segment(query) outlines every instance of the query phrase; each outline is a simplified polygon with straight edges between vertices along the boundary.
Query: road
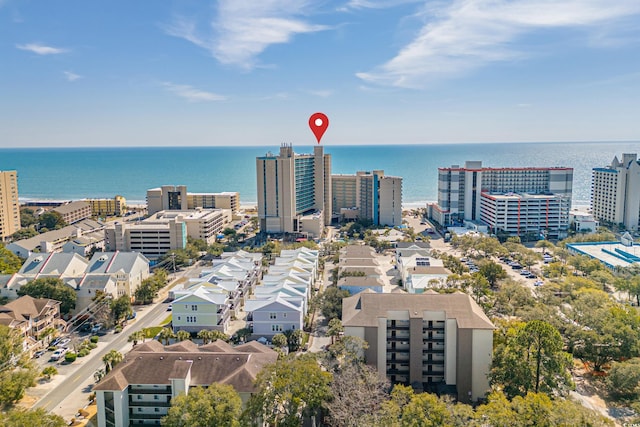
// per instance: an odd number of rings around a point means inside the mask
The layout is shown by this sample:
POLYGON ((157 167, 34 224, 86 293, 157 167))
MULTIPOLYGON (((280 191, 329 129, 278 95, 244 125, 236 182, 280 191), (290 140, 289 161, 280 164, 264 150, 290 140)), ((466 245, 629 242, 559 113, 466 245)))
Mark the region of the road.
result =
POLYGON ((128 345, 128 336, 132 333, 147 327, 157 325, 159 317, 167 315, 166 311, 167 307, 167 303, 162 303, 156 305, 134 322, 129 324, 117 337, 109 342, 108 345, 97 352, 93 352, 89 355, 90 359, 78 367, 79 368, 54 389, 40 399, 34 406, 34 408, 42 408, 48 412, 57 412, 56 409, 67 399, 77 393, 87 394, 83 401, 86 403, 90 389, 94 382, 93 377, 94 373, 103 367, 102 357, 111 350, 116 350, 120 351, 128 345))

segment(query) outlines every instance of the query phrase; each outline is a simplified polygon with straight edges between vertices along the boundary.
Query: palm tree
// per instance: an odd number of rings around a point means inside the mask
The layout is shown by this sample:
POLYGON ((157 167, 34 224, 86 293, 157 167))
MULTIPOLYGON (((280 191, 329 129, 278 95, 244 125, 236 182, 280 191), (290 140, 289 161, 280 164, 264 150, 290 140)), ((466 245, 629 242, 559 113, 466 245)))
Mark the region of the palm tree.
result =
POLYGON ((201 330, 197 333, 197 337, 203 340, 203 345, 207 344, 213 340, 212 334, 210 334, 214 331, 212 331, 205 329, 201 330))
POLYGON ((103 356, 102 360, 105 364, 105 373, 109 373, 115 366, 123 360, 124 356, 119 352, 115 350, 111 350, 103 356))
POLYGON ((171 328, 163 328, 159 333, 159 337, 162 342, 163 340, 165 345, 168 345, 171 338, 175 338, 175 334, 173 332, 171 328))
POLYGON ((140 330, 129 335, 128 340, 129 342, 133 341, 133 346, 137 346, 138 341, 140 341, 144 342, 144 341, 146 337, 144 331, 140 330))
POLYGON ((178 341, 182 341, 189 340, 191 339, 191 335, 189 332, 182 330, 181 330, 176 333, 176 337, 178 341))

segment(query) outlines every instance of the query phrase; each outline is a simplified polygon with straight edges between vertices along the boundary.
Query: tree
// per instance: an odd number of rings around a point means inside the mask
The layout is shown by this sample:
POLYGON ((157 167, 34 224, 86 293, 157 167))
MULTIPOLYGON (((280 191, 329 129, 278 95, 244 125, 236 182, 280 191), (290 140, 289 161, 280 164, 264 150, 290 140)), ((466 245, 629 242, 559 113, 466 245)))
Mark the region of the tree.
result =
POLYGON ((146 278, 148 279, 143 280, 134 293, 136 301, 143 304, 149 304, 159 295, 153 281, 151 278, 146 278))
POLYGON ((342 290, 335 286, 329 286, 322 295, 320 304, 322 313, 326 319, 330 320, 334 318, 341 319, 342 313, 342 300, 350 295, 348 291, 342 290))
POLYGON ((525 396, 529 391, 550 393, 555 392, 564 393, 572 384, 568 370, 572 362, 571 356, 563 351, 563 343, 561 335, 553 326, 546 322, 538 320, 533 320, 526 323, 511 322, 503 324, 494 334, 494 356, 490 376, 492 384, 502 386, 506 396, 525 396))
POLYGON ((12 240, 17 241, 30 238, 38 235, 38 233, 35 229, 28 227, 26 228, 22 228, 11 235, 12 240))
POLYGON ((21 226, 22 228, 29 227, 33 225, 38 224, 38 220, 35 216, 33 210, 29 208, 21 208, 20 213, 20 218, 21 226))
POLYGON ((288 330, 283 333, 287 339, 287 345, 290 352, 295 352, 299 350, 302 344, 304 333, 301 329, 296 329, 294 330, 288 330))
POLYGON ((56 211, 52 210, 42 214, 39 218, 39 223, 40 227, 47 228, 49 230, 53 230, 61 228, 67 225, 63 219, 61 214, 56 211))
POLYGON ((126 295, 124 295, 112 301, 111 302, 110 307, 112 316, 115 323, 117 324, 126 319, 133 313, 133 311, 130 298, 126 295))
POLYGON ((35 385, 35 380, 39 373, 34 369, 30 367, 24 367, 26 368, 8 369, 0 373, 0 405, 4 405, 13 404, 21 400, 24 396, 26 389, 35 385))
POLYGON ((640 398, 640 358, 634 358, 626 361, 613 363, 606 380, 606 383, 610 394, 615 398, 619 398, 638 401, 640 398))
POLYGON ((105 364, 105 373, 109 373, 114 367, 124 359, 124 356, 119 352, 115 350, 111 350, 103 356, 102 360, 105 364))
POLYGON ((553 251, 556 247, 553 243, 547 240, 539 240, 535 245, 536 248, 542 248, 543 250, 543 254, 547 254, 547 250, 551 250, 553 251))
POLYGON ((67 427, 67 422, 61 417, 54 414, 49 414, 44 410, 40 408, 27 410, 15 408, 16 409, 11 409, 6 412, 0 412, 0 425, 7 427, 21 427, 28 426, 51 427, 67 427))
POLYGON ((280 348, 280 349, 286 346, 287 346, 287 339, 285 335, 281 333, 277 333, 279 334, 275 334, 272 338, 272 343, 276 348, 280 348))
POLYGON ((333 344, 335 340, 335 337, 338 337, 344 330, 341 320, 337 318, 334 318, 329 321, 328 326, 327 333, 332 339, 331 343, 333 344))
POLYGON ((58 370, 53 366, 46 366, 42 371, 41 376, 46 379, 45 380, 49 381, 52 377, 53 376, 58 374, 58 370))
POLYGON ((162 425, 168 427, 197 427, 218 426, 239 427, 242 408, 242 401, 239 395, 232 386, 226 384, 212 383, 208 388, 196 387, 190 389, 188 395, 182 394, 172 399, 167 415, 161 421, 162 425))
POLYGON ((170 339, 175 338, 175 335, 171 328, 165 327, 159 333, 159 337, 160 341, 164 341, 164 345, 168 345, 170 340, 170 339))
POLYGON ((22 266, 22 262, 19 257, 4 247, 5 246, 0 242, 0 274, 12 274, 18 272, 22 266))
POLYGON ((471 280, 468 282, 471 293, 477 303, 480 303, 481 298, 489 294, 490 290, 490 285, 488 280, 480 273, 475 273, 471 276, 471 280))
POLYGON ((387 391, 389 384, 387 379, 379 375, 375 369, 362 363, 350 363, 338 368, 331 384, 331 392, 333 399, 328 407, 331 426, 342 427, 356 427, 370 425, 382 425, 378 411, 381 405, 388 397, 387 391))
POLYGON ((145 334, 143 330, 139 330, 129 335, 128 340, 129 342, 133 342, 133 346, 136 346, 140 340, 141 341, 144 342, 145 336, 145 334))
POLYGON ((181 330, 176 333, 176 339, 179 341, 191 340, 191 335, 189 332, 182 330, 181 330))
POLYGON ((7 364, 20 365, 27 363, 28 359, 26 355, 23 351, 23 338, 18 329, 8 327, 4 325, 0 325, 0 367, 7 365, 7 364))
POLYGON ((492 287, 496 287, 498 280, 505 279, 507 276, 507 274, 503 268, 498 264, 492 261, 486 261, 479 264, 479 273, 486 278, 489 283, 492 287))
POLYGON ((64 284, 62 280, 57 278, 38 278, 22 286, 18 291, 18 296, 28 295, 34 298, 46 298, 61 301, 60 310, 62 314, 67 314, 75 307, 77 296, 74 290, 70 287, 64 284))
POLYGON ((246 424, 255 425, 257 420, 261 420, 270 425, 276 424, 281 427, 298 427, 304 418, 314 416, 329 400, 331 396, 330 386, 332 375, 322 369, 314 357, 309 355, 296 356, 291 355, 263 368, 256 378, 256 390, 249 400, 246 411, 243 415, 246 424))

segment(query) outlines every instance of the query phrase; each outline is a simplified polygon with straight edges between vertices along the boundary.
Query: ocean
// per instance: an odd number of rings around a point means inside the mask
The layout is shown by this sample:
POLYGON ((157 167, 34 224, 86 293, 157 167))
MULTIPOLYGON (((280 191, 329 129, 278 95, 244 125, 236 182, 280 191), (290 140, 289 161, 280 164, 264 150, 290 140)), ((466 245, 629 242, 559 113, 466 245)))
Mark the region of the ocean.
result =
MULTIPOLYGON (((279 147, 254 146, 250 147, 178 147, 76 148, 0 149, 0 170, 17 170, 20 200, 76 200, 86 198, 109 198, 119 194, 125 197, 129 204, 145 204, 146 190, 163 185, 186 185, 189 192, 209 192, 238 191, 243 204, 256 204, 255 158, 269 152, 278 153, 279 147)), ((332 154, 332 173, 352 174, 360 170, 383 169, 387 175, 403 176, 403 204, 408 207, 424 206, 427 202, 437 200, 437 168, 463 164, 468 160, 481 160, 483 165, 492 167, 563 166, 574 168, 573 206, 588 206, 590 200, 591 168, 609 165, 614 156, 620 156, 623 152, 640 153, 640 142, 590 142, 586 143, 517 143, 347 146, 325 146, 325 153, 332 154)), ((311 153, 312 146, 293 146, 297 153, 311 153)))

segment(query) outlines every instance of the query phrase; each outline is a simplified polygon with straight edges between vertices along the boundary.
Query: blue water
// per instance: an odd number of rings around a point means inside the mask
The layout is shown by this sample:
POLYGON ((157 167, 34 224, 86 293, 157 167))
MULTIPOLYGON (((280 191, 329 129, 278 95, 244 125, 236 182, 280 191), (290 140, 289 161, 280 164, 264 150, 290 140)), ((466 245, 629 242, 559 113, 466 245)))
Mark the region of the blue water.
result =
MULTIPOLYGON (((142 147, 136 148, 67 148, 45 149, 0 149, 0 170, 18 170, 19 195, 22 200, 37 199, 72 200, 90 197, 112 197, 117 194, 123 195, 129 203, 144 203, 147 189, 170 184, 185 184, 190 192, 206 192, 239 191, 242 203, 251 204, 256 202, 255 158, 269 152, 278 153, 279 147, 142 147)), ((437 168, 463 164, 467 160, 483 160, 483 165, 495 167, 565 166, 574 168, 573 205, 588 205, 590 200, 591 168, 609 165, 614 156, 627 152, 640 153, 640 143, 535 143, 345 146, 325 146, 325 152, 332 154, 332 173, 354 173, 359 170, 383 169, 387 175, 403 176, 403 203, 412 206, 437 199, 437 168)), ((294 151, 301 153, 312 152, 312 146, 294 146, 294 151)))

